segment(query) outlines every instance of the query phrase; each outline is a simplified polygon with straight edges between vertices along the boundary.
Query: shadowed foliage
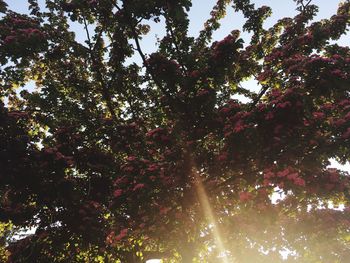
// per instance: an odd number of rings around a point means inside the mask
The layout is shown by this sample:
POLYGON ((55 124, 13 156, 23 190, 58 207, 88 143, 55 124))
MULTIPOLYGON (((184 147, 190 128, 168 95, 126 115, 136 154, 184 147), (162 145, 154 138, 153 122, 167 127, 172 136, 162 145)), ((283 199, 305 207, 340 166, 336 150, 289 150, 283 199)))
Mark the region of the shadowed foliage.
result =
POLYGON ((350 179, 348 173, 328 166, 331 157, 344 164, 350 157, 350 49, 336 44, 337 40, 348 31, 350 20, 350 2, 345 0, 331 18, 314 22, 318 9, 311 1, 295 0, 298 13, 295 17, 281 19, 269 29, 263 23, 273 12, 266 6, 257 7, 248 0, 218 0, 198 37, 188 35, 190 0, 46 0, 43 7, 34 0, 28 0, 30 14, 19 14, 8 9, 4 1, 0 0, 0 98, 0 257, 3 262, 142 262, 152 258, 162 258, 164 262, 283 262, 281 252, 290 252, 285 262, 346 262, 350 257, 350 179), (250 33, 250 41, 244 41, 233 23, 231 33, 220 41, 213 41, 212 35, 220 26, 220 21, 231 8, 244 15, 246 21, 242 29, 250 33), (142 40, 154 22, 164 24, 166 35, 160 39, 156 53, 144 54, 142 40), (72 23, 80 25, 86 36, 86 42, 78 41, 72 29, 72 23), (256 79, 258 92, 241 85, 248 79, 256 79), (22 238, 13 238, 14 234, 29 228, 36 230, 22 238), (275 203, 270 199, 277 191, 285 196, 275 203), (23 86, 35 82, 35 89, 27 90, 23 86), (142 63, 131 62, 135 55, 141 57, 142 63), (246 100, 236 100, 234 95, 244 95, 246 100), (336 207, 342 205, 344 209, 331 209, 330 204, 336 207))

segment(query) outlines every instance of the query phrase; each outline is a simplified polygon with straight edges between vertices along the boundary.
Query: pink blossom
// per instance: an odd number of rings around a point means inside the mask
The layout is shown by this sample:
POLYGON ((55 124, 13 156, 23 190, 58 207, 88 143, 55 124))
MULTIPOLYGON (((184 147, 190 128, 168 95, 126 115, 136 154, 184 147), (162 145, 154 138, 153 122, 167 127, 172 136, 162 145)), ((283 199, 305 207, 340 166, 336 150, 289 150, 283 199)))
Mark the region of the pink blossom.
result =
POLYGON ((332 173, 329 178, 330 181, 334 183, 339 182, 339 175, 336 171, 335 173, 332 173))
POLYGON ((38 29, 32 28, 29 28, 25 29, 20 30, 29 37, 33 36, 34 35, 42 35, 41 31, 38 29))
POLYGON ((282 108, 291 107, 292 106, 291 102, 287 101, 286 102, 280 103, 278 103, 276 107, 278 108, 282 108))
POLYGON ((265 179, 269 179, 275 176, 275 174, 273 172, 269 171, 265 173, 264 176, 265 179))
POLYGON ((339 127, 345 124, 347 122, 343 119, 339 119, 333 122, 333 124, 337 127, 339 127))
POLYGON ((136 157, 134 156, 129 156, 127 159, 127 161, 132 161, 136 160, 136 157))
POLYGON ((326 115, 322 112, 313 112, 313 117, 316 119, 323 119, 325 116, 326 115))
POLYGON ((133 191, 137 191, 136 190, 144 188, 146 186, 142 183, 138 183, 140 184, 135 185, 133 189, 133 191))
POLYGON ((116 190, 115 190, 113 194, 115 198, 116 196, 116 198, 122 195, 123 191, 124 190, 118 189, 116 190))
POLYGON ((182 213, 180 212, 176 212, 175 215, 176 220, 177 219, 181 219, 182 217, 182 213))
POLYGON ((229 112, 230 112, 231 109, 227 107, 225 107, 221 109, 220 112, 225 114, 229 112))
POLYGON ((128 229, 124 228, 126 229, 122 229, 119 234, 119 235, 115 237, 115 241, 118 241, 122 239, 127 235, 128 229))
POLYGON ((169 207, 161 207, 160 210, 160 215, 163 215, 167 214, 170 209, 169 207))
POLYGON ((303 122, 304 126, 310 126, 310 121, 308 120, 304 120, 303 122))
POLYGON ((262 103, 259 103, 257 106, 258 111, 262 112, 263 111, 266 109, 266 105, 262 103))
POLYGON ((331 72, 332 74, 333 75, 340 78, 345 78, 345 75, 341 70, 337 69, 335 70, 334 70, 331 72))
POLYGON ((251 193, 247 192, 241 192, 240 191, 239 196, 240 201, 244 202, 249 201, 253 197, 251 193))
POLYGON ((345 115, 344 119, 347 121, 349 121, 350 119, 350 112, 349 112, 345 115))
POLYGON ((263 186, 269 186, 271 183, 271 181, 267 179, 264 179, 263 182, 263 186))
POLYGON ((12 18, 12 22, 17 25, 24 25, 29 23, 29 21, 27 20, 22 19, 18 18, 14 18, 13 20, 12 18))
POLYGON ((269 120, 274 118, 274 114, 272 112, 268 112, 265 116, 265 120, 269 120))
POLYGON ((231 132, 226 132, 224 135, 224 137, 228 137, 233 133, 231 132))
POLYGON ((284 177, 288 175, 290 171, 289 170, 288 168, 284 170, 277 173, 277 177, 284 177))
POLYGON ((146 136, 151 137, 155 138, 153 137, 158 136, 156 135, 164 130, 165 129, 159 128, 155 128, 157 129, 154 129, 150 131, 146 134, 146 136))
POLYGON ((277 142, 280 142, 281 140, 281 138, 275 136, 275 137, 272 138, 277 142))
POLYGON ((17 38, 18 37, 14 36, 9 35, 11 36, 6 36, 5 40, 4 38, 4 43, 6 44, 10 44, 14 42, 14 40, 15 42, 17 38))
POLYGON ((12 111, 7 114, 10 116, 16 118, 28 117, 28 113, 26 112, 16 111, 12 111))
POLYGON ((123 171, 128 172, 133 172, 134 171, 134 167, 132 166, 125 166, 123 169, 123 171))
POLYGON ((271 92, 271 95, 274 97, 279 97, 281 95, 281 91, 277 89, 273 89, 271 92))
POLYGON ((190 77, 194 78, 198 78, 200 76, 200 72, 197 70, 195 70, 190 73, 190 77))
POLYGON ((45 148, 44 151, 44 152, 48 154, 52 154, 57 150, 55 148, 47 147, 49 148, 45 148))
POLYGON ((326 185, 325 183, 325 189, 328 191, 330 191, 334 189, 334 184, 327 183, 326 185))
POLYGON ((313 140, 310 140, 309 143, 311 146, 315 146, 318 145, 317 141, 313 140))
POLYGON ((305 186, 305 180, 299 177, 298 177, 294 179, 294 184, 300 186, 305 186))
POLYGON ((339 102, 340 107, 341 106, 345 106, 350 104, 350 100, 346 99, 345 99, 339 102))
POLYGON ((343 133, 342 137, 343 139, 347 139, 350 138, 350 129, 349 127, 345 133, 343 133))
POLYGON ((220 161, 224 161, 227 160, 228 154, 227 152, 225 152, 221 153, 218 157, 219 162, 220 161))
POLYGON ((236 124, 233 130, 236 134, 237 133, 245 129, 246 127, 246 125, 244 125, 242 120, 239 120, 236 124))
POLYGON ((115 232, 113 231, 110 233, 109 234, 106 238, 106 243, 109 244, 113 244, 113 240, 115 236, 115 232))
POLYGON ((149 178, 151 181, 155 181, 156 180, 156 176, 149 176, 149 178))
POLYGON ((186 144, 188 146, 190 146, 194 144, 194 141, 187 141, 186 144))
POLYGON ((114 185, 118 185, 122 183, 127 183, 128 181, 128 179, 124 177, 120 177, 122 178, 119 178, 114 181, 114 185))
POLYGON ((203 96, 209 94, 209 91, 205 89, 202 89, 197 92, 197 96, 203 96))
POLYGON ((291 173, 293 174, 288 174, 287 178, 290 180, 293 180, 294 181, 298 178, 299 174, 297 173, 291 173))
POLYGON ((97 0, 91 0, 87 3, 89 3, 89 5, 96 5, 97 4, 97 0))
POLYGON ((146 169, 151 172, 155 171, 159 168, 158 165, 154 164, 152 164, 146 169))
POLYGON ((58 152, 56 152, 56 154, 55 159, 58 160, 65 159, 65 157, 62 153, 58 152))
POLYGON ((332 110, 334 108, 333 104, 329 103, 325 103, 322 107, 323 109, 328 110, 332 110))

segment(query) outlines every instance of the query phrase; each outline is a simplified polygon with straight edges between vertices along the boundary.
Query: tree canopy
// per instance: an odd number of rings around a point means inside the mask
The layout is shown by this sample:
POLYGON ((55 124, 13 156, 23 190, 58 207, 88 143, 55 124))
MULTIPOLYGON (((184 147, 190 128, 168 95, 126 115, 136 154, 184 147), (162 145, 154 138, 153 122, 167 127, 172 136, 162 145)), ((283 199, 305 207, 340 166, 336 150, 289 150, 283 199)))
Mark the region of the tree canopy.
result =
POLYGON ((313 21, 318 9, 311 1, 294 0, 298 12, 296 16, 282 18, 268 29, 263 23, 271 14, 271 7, 254 5, 250 0, 218 0, 198 37, 188 35, 190 0, 46 0, 44 9, 36 0, 28 0, 30 14, 21 14, 9 9, 4 1, 0 0, 0 98, 0 257, 3 262, 142 262, 156 257, 166 262, 283 262, 281 252, 289 253, 286 262, 347 262, 350 256, 350 178, 347 172, 328 167, 331 157, 343 164, 350 159, 350 52, 348 46, 340 46, 337 40, 348 31, 350 20, 350 1, 340 3, 337 13, 328 19, 313 21), (245 23, 242 29, 232 26, 232 32, 220 41, 213 41, 213 36, 227 10, 231 9, 244 15, 245 23), (160 39, 156 53, 146 54, 143 50, 142 39, 149 31, 151 22, 164 23, 166 35, 160 39), (79 42, 71 28, 72 23, 80 24, 86 35, 85 43, 79 42), (20 229, 35 228, 35 233, 20 239, 10 237, 20 229), (255 92, 241 84, 248 79, 256 80, 261 91, 255 92), (22 88, 30 81, 35 82, 35 90, 29 91, 22 88), (249 42, 240 38, 240 29, 251 35, 249 42), (270 197, 277 192, 284 194, 282 199, 275 201, 270 197), (137 54, 143 63, 133 62, 131 58, 137 54), (234 99, 237 94, 245 96, 247 100, 234 99), (332 209, 331 204, 336 207, 342 205, 344 209, 332 209))

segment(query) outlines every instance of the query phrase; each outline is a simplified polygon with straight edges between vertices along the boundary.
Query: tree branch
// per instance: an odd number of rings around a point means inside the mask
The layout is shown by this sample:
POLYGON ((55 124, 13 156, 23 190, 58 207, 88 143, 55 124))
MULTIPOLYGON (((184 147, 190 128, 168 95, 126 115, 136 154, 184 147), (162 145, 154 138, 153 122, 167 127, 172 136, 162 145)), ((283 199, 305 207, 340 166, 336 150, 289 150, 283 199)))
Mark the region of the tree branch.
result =
MULTIPOLYGON (((176 100, 182 104, 184 104, 182 100, 172 98, 171 94, 165 89, 161 83, 156 77, 151 67, 148 66, 146 57, 142 50, 135 27, 138 24, 134 25, 130 22, 128 22, 128 24, 132 34, 132 37, 136 45, 136 50, 140 56, 142 60, 144 65, 149 73, 151 77, 154 82, 165 95, 167 97, 169 101, 173 101, 176 100)), ((122 10, 117 4, 113 2, 113 4, 117 9, 118 11, 122 11, 122 10)), ((132 18, 130 15, 127 20, 131 22, 132 18)))
MULTIPOLYGON (((102 96, 105 101, 107 105, 107 107, 113 119, 116 120, 117 118, 114 109, 109 91, 107 88, 102 75, 101 72, 97 66, 99 65, 98 60, 95 55, 95 51, 96 45, 92 48, 92 43, 90 35, 88 28, 87 22, 84 16, 83 17, 84 27, 87 37, 89 49, 90 57, 92 64, 93 69, 95 72, 97 77, 97 81, 101 84, 100 85, 102 96)), ((102 29, 101 31, 100 35, 101 33, 102 35, 102 29)))
MULTIPOLYGON (((168 25, 169 32, 174 44, 178 59, 179 62, 182 70, 183 72, 183 74, 185 74, 187 70, 182 60, 181 54, 177 40, 173 30, 172 27, 173 24, 171 19, 170 19, 168 15, 164 14, 164 16, 168 25)), ((167 7, 169 10, 169 4, 167 0, 167 7)))
POLYGON ((307 7, 312 1, 313 0, 309 0, 306 4, 304 4, 304 0, 301 1, 302 8, 303 6, 303 10, 304 12, 307 7))
POLYGON ((260 100, 264 95, 268 89, 269 87, 266 85, 264 85, 260 91, 258 95, 255 100, 254 100, 250 106, 250 110, 251 110, 258 104, 260 100))

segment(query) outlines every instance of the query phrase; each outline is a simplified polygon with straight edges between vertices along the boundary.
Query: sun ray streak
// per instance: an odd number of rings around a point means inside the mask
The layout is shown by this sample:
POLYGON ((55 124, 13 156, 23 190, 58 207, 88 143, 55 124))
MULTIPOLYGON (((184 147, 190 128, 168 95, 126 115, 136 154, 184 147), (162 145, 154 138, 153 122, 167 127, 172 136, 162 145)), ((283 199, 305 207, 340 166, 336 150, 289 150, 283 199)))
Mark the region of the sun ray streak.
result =
MULTIPOLYGON (((200 175, 197 169, 194 169, 193 176, 194 174, 195 183, 195 187, 199 201, 205 215, 208 219, 210 224, 213 225, 213 234, 215 241, 216 239, 216 244, 219 251, 219 254, 223 256, 222 257, 221 262, 225 263, 229 263, 228 259, 227 258, 226 250, 221 237, 222 237, 219 227, 212 208, 209 201, 209 198, 202 183, 200 175)), ((195 167, 194 164, 193 167, 195 167)))

